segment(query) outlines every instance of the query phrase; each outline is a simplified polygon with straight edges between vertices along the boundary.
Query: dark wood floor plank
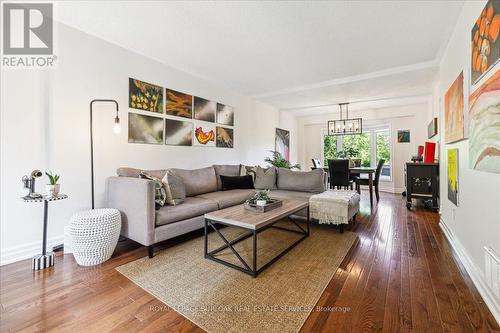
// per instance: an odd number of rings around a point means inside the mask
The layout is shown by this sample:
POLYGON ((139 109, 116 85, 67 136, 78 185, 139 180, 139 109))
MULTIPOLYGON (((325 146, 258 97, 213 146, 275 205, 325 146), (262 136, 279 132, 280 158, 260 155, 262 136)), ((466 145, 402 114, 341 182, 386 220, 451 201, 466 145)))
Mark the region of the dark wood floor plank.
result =
MULTIPOLYGON (((348 253, 317 303, 317 307, 334 308, 338 311, 312 311, 300 332, 350 332, 373 331, 396 332, 500 332, 500 328, 478 293, 465 269, 439 227, 439 216, 418 206, 411 211, 406 209, 402 196, 383 193, 377 205, 371 213, 367 193, 363 192, 360 212, 357 222, 349 228, 358 235, 358 240, 348 253)), ((39 272, 32 272, 29 259, 0 267, 0 332, 69 332, 204 332, 200 328, 134 284, 115 270, 116 267, 145 256, 146 250, 134 242, 124 241, 119 244, 112 259, 97 267, 79 267, 71 256, 57 255, 55 268, 39 272)), ((200 231, 160 244, 158 250, 200 235, 200 231)))

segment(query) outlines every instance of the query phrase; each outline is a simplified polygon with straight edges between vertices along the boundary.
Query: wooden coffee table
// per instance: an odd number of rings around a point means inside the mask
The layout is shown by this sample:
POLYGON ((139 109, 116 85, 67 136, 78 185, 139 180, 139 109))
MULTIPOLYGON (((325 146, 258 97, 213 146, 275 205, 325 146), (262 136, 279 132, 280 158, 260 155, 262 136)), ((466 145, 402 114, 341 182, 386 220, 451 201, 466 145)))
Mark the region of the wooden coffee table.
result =
POLYGON ((250 211, 246 210, 242 205, 235 206, 205 214, 205 220, 204 227, 205 231, 204 248, 204 254, 205 258, 212 260, 255 277, 266 268, 272 264, 304 239, 309 236, 309 206, 308 201, 289 199, 284 199, 282 207, 276 208, 268 212, 262 213, 250 211), (257 267, 257 234, 269 228, 274 228, 286 231, 300 234, 302 236, 288 247, 261 267, 257 267), (250 266, 234 248, 235 244, 249 238, 253 238, 253 261, 250 266), (229 242, 216 226, 219 224, 234 227, 242 228, 248 232, 229 242), (213 229, 223 241, 225 244, 209 252, 208 251, 208 234, 209 228, 213 229), (239 266, 216 257, 214 255, 227 248, 229 248, 238 259, 244 267, 239 266), (290 216, 303 209, 307 209, 307 215, 306 230, 302 227, 294 220, 290 216), (294 225, 298 227, 298 231, 275 225, 275 223, 287 217, 294 225))

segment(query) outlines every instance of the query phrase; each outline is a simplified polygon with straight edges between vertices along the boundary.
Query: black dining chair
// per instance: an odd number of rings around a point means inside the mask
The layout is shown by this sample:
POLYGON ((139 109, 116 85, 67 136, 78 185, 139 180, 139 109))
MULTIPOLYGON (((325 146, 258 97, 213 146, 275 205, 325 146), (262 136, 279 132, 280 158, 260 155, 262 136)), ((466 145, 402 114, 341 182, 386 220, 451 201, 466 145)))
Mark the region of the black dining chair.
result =
MULTIPOLYGON (((373 181, 373 185, 375 188, 375 193, 377 201, 379 201, 379 182, 381 171, 382 168, 385 162, 385 160, 381 159, 378 163, 377 168, 375 172, 375 177, 373 181)), ((356 181, 356 189, 359 191, 361 185, 369 186, 369 179, 365 178, 358 178, 356 181)))
POLYGON ((332 189, 336 188, 339 189, 343 187, 345 189, 353 189, 353 182, 350 178, 349 163, 349 159, 335 159, 333 160, 328 160, 329 173, 330 177, 330 188, 332 189))

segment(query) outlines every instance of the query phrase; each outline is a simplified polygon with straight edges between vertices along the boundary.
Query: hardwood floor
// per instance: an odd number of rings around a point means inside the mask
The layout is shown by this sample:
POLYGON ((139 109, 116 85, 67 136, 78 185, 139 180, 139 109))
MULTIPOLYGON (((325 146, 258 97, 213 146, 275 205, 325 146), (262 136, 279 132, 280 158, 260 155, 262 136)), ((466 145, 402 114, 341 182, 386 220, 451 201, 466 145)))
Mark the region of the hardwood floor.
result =
MULTIPOLYGON (((352 229, 360 238, 349 252, 318 302, 317 307, 311 314, 302 328, 301 332, 357 332, 368 331, 405 332, 409 331, 422 332, 500 332, 500 328, 485 305, 461 263, 438 226, 438 215, 417 207, 415 211, 406 211, 404 200, 398 195, 381 193, 381 199, 371 216, 366 192, 362 194, 361 214, 352 229)), ((87 268, 77 266, 72 256, 57 255, 55 268, 33 273, 28 260, 0 267, 0 332, 32 331, 79 332, 168 332, 172 331, 197 332, 202 330, 128 280, 113 268, 147 255, 146 249, 130 241, 120 242, 112 259, 100 266, 87 268)), ((198 236, 199 232, 160 245, 167 247, 191 237, 198 236)))

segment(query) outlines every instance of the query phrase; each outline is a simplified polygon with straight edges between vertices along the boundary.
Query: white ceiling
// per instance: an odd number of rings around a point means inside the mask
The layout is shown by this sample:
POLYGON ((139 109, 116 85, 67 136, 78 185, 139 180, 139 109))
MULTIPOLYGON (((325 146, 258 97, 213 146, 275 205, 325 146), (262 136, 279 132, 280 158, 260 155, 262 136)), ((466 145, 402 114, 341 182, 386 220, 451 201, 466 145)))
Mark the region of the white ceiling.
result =
POLYGON ((192 74, 232 89, 244 95, 251 95, 277 107, 299 115, 317 112, 316 108, 297 110, 297 108, 345 101, 364 100, 397 99, 429 93, 437 70, 437 63, 463 6, 463 1, 278 1, 267 2, 253 1, 215 2, 209 1, 70 1, 57 3, 57 19, 66 24, 192 74))

